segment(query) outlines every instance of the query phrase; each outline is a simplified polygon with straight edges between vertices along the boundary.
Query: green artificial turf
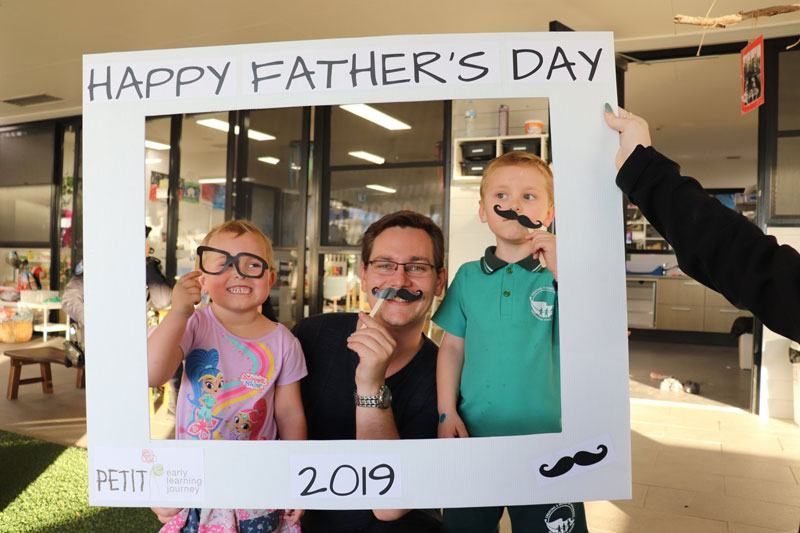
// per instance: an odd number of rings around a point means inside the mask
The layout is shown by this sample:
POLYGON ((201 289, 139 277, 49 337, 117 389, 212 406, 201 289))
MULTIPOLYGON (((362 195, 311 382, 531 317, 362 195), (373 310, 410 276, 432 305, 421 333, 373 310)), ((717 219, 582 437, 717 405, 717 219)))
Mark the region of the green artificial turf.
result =
POLYGON ((74 447, 68 447, 0 430, 0 532, 9 533, 80 532, 126 532, 145 533, 158 531, 161 525, 148 508, 122 508, 90 507, 88 501, 88 467, 86 450, 74 447))

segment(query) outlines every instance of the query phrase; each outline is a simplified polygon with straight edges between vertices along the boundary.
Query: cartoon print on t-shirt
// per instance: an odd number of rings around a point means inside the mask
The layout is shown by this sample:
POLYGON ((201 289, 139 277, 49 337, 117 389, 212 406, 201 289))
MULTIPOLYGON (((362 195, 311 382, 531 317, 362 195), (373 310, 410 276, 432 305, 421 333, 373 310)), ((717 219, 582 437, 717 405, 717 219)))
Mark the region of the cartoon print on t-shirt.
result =
POLYGON ((265 423, 263 419, 267 413, 265 393, 275 373, 275 362, 272 353, 263 342, 240 341, 231 336, 223 335, 223 341, 233 346, 234 350, 226 353, 227 358, 234 354, 242 356, 249 361, 248 367, 249 371, 242 372, 237 380, 224 382, 222 372, 218 369, 219 357, 217 350, 193 350, 187 357, 187 377, 191 382, 195 394, 194 399, 189 397, 190 402, 194 407, 186 432, 189 436, 203 440, 216 439, 257 440, 265 423), (222 420, 226 420, 226 425, 222 425, 222 420))
POLYGON ((214 416, 212 409, 216 404, 218 395, 224 386, 224 377, 222 373, 217 367, 219 363, 219 353, 214 349, 210 350, 194 349, 187 355, 185 368, 188 379, 192 387, 193 396, 187 393, 188 400, 193 407, 186 432, 192 437, 202 440, 208 440, 215 438, 213 434, 222 421, 222 417, 214 416))
POLYGON ((266 421, 266 399, 263 397, 256 402, 254 407, 240 410, 231 420, 226 420, 225 424, 228 430, 227 434, 223 436, 227 440, 259 440, 259 434, 266 421))

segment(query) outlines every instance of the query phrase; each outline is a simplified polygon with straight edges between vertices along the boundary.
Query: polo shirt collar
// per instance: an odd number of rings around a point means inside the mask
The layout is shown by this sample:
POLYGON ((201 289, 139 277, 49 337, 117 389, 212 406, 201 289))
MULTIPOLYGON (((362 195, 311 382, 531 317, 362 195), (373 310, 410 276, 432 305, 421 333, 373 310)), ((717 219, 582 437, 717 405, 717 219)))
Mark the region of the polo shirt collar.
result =
MULTIPOLYGON (((496 246, 491 246, 486 249, 484 257, 481 260, 481 269, 485 274, 490 275, 496 271, 501 269, 509 264, 495 255, 496 246)), ((540 262, 531 255, 528 256, 519 261, 515 264, 529 271, 534 272, 542 269, 540 262)))

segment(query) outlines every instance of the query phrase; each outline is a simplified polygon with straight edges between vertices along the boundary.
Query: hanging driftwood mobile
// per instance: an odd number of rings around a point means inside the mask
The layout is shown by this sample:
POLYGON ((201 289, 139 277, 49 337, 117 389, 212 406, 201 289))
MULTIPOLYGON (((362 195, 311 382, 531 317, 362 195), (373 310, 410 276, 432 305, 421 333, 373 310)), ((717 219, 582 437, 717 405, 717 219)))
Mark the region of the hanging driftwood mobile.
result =
POLYGON ((725 28, 736 24, 745 20, 785 14, 800 11, 800 4, 791 4, 789 5, 781 5, 748 11, 741 11, 735 14, 728 15, 717 17, 707 17, 690 16, 678 14, 674 18, 674 22, 678 24, 684 24, 697 25, 705 27, 716 27, 725 28))

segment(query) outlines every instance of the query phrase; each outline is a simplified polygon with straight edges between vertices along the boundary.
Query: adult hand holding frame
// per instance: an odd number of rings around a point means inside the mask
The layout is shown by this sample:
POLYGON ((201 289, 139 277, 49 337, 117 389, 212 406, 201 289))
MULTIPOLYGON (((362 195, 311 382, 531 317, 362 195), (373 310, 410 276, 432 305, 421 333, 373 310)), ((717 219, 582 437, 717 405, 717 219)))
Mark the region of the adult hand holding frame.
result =
POLYGON ((87 344, 87 411, 91 505, 117 506, 261 508, 267 500, 273 508, 337 509, 418 508, 527 504, 631 497, 630 440, 622 203, 614 180, 618 135, 602 121, 603 103, 616 101, 613 37, 609 32, 560 32, 551 33, 412 35, 84 55, 83 101, 85 261, 97 267, 85 281, 87 344), (554 183, 559 222, 559 306, 562 433, 497 438, 316 441, 163 441, 150 439, 147 401, 146 334, 140 306, 118 303, 144 301, 145 273, 143 267, 119 278, 119 264, 141 265, 145 204, 142 182, 146 117, 254 109, 433 100, 549 97, 554 175, 571 177, 554 183), (577 464, 561 476, 547 479, 538 468, 583 451, 596 451, 601 444, 609 449, 604 459, 590 466, 577 464), (602 320, 585 301, 603 301, 602 320), (108 198, 124 198, 108 211, 108 198), (591 258, 593 268, 586 272, 582 258, 591 258), (586 232, 586 220, 592 220, 594 232, 586 232), (168 491, 176 485, 194 490, 168 491), (239 475, 244 464, 249 475, 239 475))

